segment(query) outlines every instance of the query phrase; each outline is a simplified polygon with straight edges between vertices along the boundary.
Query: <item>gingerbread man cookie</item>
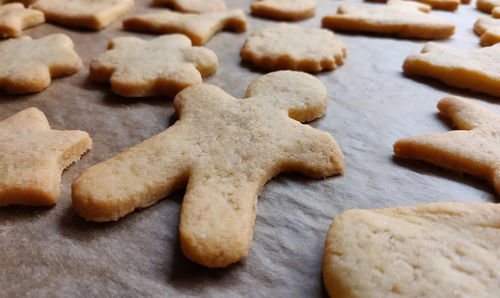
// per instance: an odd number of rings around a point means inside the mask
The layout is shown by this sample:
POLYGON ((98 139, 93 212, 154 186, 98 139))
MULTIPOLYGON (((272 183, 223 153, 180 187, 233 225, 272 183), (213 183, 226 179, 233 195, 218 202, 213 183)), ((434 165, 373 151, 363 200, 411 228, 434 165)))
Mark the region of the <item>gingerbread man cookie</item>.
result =
POLYGON ((72 184, 73 205, 79 214, 88 220, 97 221, 107 221, 116 220, 138 208, 147 207, 175 191, 187 185, 180 218, 180 239, 183 252, 191 260, 209 267, 224 267, 246 257, 250 248, 256 214, 257 197, 266 181, 284 171, 296 171, 313 178, 322 178, 345 172, 343 155, 337 143, 329 134, 300 123, 290 117, 307 121, 320 117, 325 113, 327 98, 326 89, 319 80, 306 73, 283 71, 262 76, 249 86, 246 93, 247 99, 236 99, 215 86, 204 84, 189 87, 179 93, 173 102, 180 119, 166 130, 108 160, 87 169, 72 184))
POLYGON ((480 49, 466 50, 452 48, 444 45, 430 42, 425 45, 420 54, 411 55, 406 58, 403 65, 404 74, 426 76, 436 78, 451 86, 486 93, 495 96, 500 96, 500 74, 498 70, 500 66, 500 62, 497 58, 500 54, 500 45, 496 45, 480 49))
POLYGON ((21 35, 23 29, 36 26, 45 22, 45 19, 43 13, 37 10, 26 8, 20 3, 9 3, 11 4, 0 5, 0 37, 16 37, 21 35))
POLYGON ((52 130, 44 114, 36 108, 29 108, 14 115, 0 123, 0 206, 13 205, 50 205, 55 204, 59 196, 62 171, 80 158, 91 146, 91 140, 87 133, 82 131, 66 131, 52 130))
POLYGON ((216 71, 218 60, 214 52, 204 47, 192 47, 190 39, 183 35, 173 34, 147 41, 134 37, 119 37, 112 40, 109 45, 109 50, 92 61, 90 67, 90 79, 100 82, 110 82, 113 92, 123 96, 132 97, 140 97, 160 95, 173 96, 183 89, 194 84, 202 84, 202 76, 208 76, 216 71))
POLYGON ((315 28, 307 28, 296 25, 282 23, 255 31, 248 37, 241 50, 241 56, 243 61, 248 61, 259 67, 270 70, 285 69, 313 72, 318 72, 324 70, 332 70, 343 64, 346 53, 345 47, 342 39, 336 36, 331 32, 327 30, 315 28))
POLYGON ((314 16, 316 9, 316 0, 258 0, 251 4, 251 13, 255 16, 278 20, 295 21, 310 18, 314 16))
POLYGON ((452 22, 433 16, 429 14, 430 6, 424 4, 411 1, 389 0, 386 5, 350 4, 342 4, 338 6, 338 10, 336 15, 325 16, 322 21, 323 26, 334 30, 338 30, 375 33, 405 38, 438 39, 442 39, 447 38, 454 33, 455 26, 452 22))
POLYGON ((0 89, 4 89, 9 93, 29 93, 42 91, 50 85, 51 77, 57 77, 71 74, 76 72, 82 67, 82 62, 78 55, 74 50, 74 45, 70 38, 63 34, 53 34, 33 41, 31 37, 25 36, 0 42, 0 69, 0 89))
POLYGON ((181 12, 197 13, 210 12, 222 11, 226 10, 226 5, 224 0, 153 0, 154 5, 165 5, 173 8, 181 12))
POLYGON ((134 31, 160 33, 180 33, 189 37, 194 45, 202 45, 208 41, 215 33, 224 29, 232 30, 238 32, 242 32, 246 30, 246 17, 241 9, 219 12, 211 12, 198 14, 186 13, 180 13, 168 10, 163 10, 158 12, 135 16, 124 20, 123 25, 125 29, 134 31))
POLYGON ((368 210, 348 210, 337 217, 331 225, 326 238, 323 262, 323 278, 325 286, 332 297, 496 297, 500 291, 500 230, 498 226, 500 222, 500 205, 491 203, 460 203, 438 203, 415 206, 368 210))
POLYGON ((500 195, 500 115, 468 100, 458 97, 450 96, 442 99, 438 104, 439 110, 446 116, 451 118, 459 130, 445 133, 430 134, 398 140, 394 145, 394 152, 396 156, 421 160, 446 168, 480 177, 491 182, 500 195))
POLYGON ((43 11, 47 21, 70 26, 84 27, 95 30, 100 30, 108 26, 119 17, 127 12, 134 4, 134 0, 52 0, 38 0, 30 7, 43 11))
POLYGON ((476 34, 480 36, 480 46, 490 46, 499 42, 500 42, 500 20, 486 17, 481 17, 475 22, 474 26, 474 30, 476 34))

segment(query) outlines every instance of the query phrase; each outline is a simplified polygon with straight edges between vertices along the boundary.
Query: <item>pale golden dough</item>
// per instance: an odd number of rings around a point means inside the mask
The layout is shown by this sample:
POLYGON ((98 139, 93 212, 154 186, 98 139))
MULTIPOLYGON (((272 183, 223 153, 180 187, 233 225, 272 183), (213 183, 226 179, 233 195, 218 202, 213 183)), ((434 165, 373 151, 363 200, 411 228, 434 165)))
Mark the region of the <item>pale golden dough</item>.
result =
POLYGON ((444 45, 430 42, 426 44, 420 54, 414 54, 407 57, 404 62, 403 67, 404 74, 426 76, 438 79, 451 86, 489 94, 498 97, 500 96, 500 61, 498 58, 500 54, 500 45, 496 45, 479 49, 465 50, 457 49, 444 45))
POLYGON ((180 120, 164 131, 106 161, 86 169, 72 184, 73 205, 80 215, 90 221, 107 221, 116 220, 138 208, 150 206, 171 193, 187 186, 180 217, 180 242, 184 254, 193 261, 209 267, 224 267, 246 257, 250 248, 256 214, 257 197, 265 183, 274 176, 282 172, 298 172, 313 178, 321 178, 344 173, 345 169, 343 154, 335 140, 328 134, 292 119, 312 120, 322 116, 326 110, 327 96, 326 89, 320 81, 312 76, 301 72, 282 71, 264 75, 249 85, 245 99, 236 99, 213 85, 202 84, 189 87, 179 93, 173 102, 180 120))
POLYGON ((496 7, 492 9, 491 14, 493 18, 500 18, 500 7, 496 7))
POLYGON ((16 37, 21 35, 23 29, 36 26, 45 22, 45 19, 43 13, 37 10, 25 8, 23 4, 19 3, 9 3, 11 4, 0 5, 0 37, 6 38, 7 37, 16 37))
POLYGON ((35 108, 28 108, 0 122, 0 206, 15 205, 51 205, 56 203, 60 192, 61 174, 63 170, 79 159, 84 153, 90 149, 92 141, 87 133, 82 131, 67 131, 51 130, 45 115, 39 110, 35 108))
POLYGON ((101 30, 108 26, 118 18, 127 12, 134 4, 134 0, 38 0, 30 7, 43 11, 48 22, 52 22, 70 26, 83 27, 95 30, 101 30))
POLYGON ((257 0, 250 5, 251 13, 255 16, 278 20, 283 20, 294 21, 301 20, 313 17, 315 13, 317 4, 316 5, 316 0, 257 0))
MULTIPOLYGON (((465 4, 470 2, 470 0, 461 0, 463 1, 457 0, 414 0, 419 2, 424 3, 432 7, 432 9, 449 10, 453 11, 457 9, 458 8, 460 3, 464 3, 465 4)), ((373 2, 387 2, 387 0, 366 0, 364 1, 373 2)), ((406 1, 413 1, 411 0, 403 0, 406 1)))
POLYGON ((15 93, 19 94, 37 92, 42 91, 50 85, 51 77, 58 77, 75 73, 81 68, 82 62, 79 56, 74 50, 74 45, 70 38, 63 34, 52 34, 39 39, 33 40, 29 36, 25 36, 0 42, 0 79, 0 89, 4 89, 7 93, 15 93))
POLYGON ((224 0, 153 0, 153 5, 166 5, 175 9, 181 12, 200 13, 207 12, 226 11, 226 5, 224 0))
POLYGON ((318 72, 324 70, 332 70, 342 65, 346 54, 345 46, 341 38, 337 37, 331 32, 327 30, 315 28, 308 28, 284 23, 280 23, 256 31, 249 36, 245 42, 241 50, 241 56, 243 61, 248 61, 261 68, 270 70, 285 69, 313 72, 318 72))
POLYGON ((442 114, 452 119, 459 130, 443 133, 436 133, 402 139, 397 141, 394 145, 394 154, 399 157, 422 160, 445 168, 473 175, 488 180, 500 195, 500 115, 468 100, 458 97, 450 96, 444 98, 438 103, 438 107, 442 114))
POLYGON ((476 6, 478 10, 488 13, 491 13, 494 8, 500 6, 500 0, 477 0, 476 2, 476 6))
POLYGON ((455 26, 452 22, 433 16, 429 14, 430 6, 412 1, 389 0, 386 5, 381 4, 377 5, 359 4, 343 4, 339 5, 337 15, 326 15, 322 21, 323 27, 329 28, 335 30, 367 32, 382 34, 406 38, 441 39, 447 38, 454 33, 455 26))
POLYGON ((92 61, 90 65, 90 78, 95 81, 102 82, 110 82, 113 92, 126 97, 142 97, 159 95, 174 96, 183 89, 189 86, 202 83, 202 76, 207 76, 215 72, 218 64, 218 59, 214 52, 205 47, 192 47, 190 39, 180 34, 173 34, 146 41, 135 37, 119 37, 112 40, 109 45, 109 50, 92 61))
POLYGON ((497 297, 500 290, 500 205, 491 203, 436 203, 416 206, 368 210, 355 209, 346 211, 335 218, 327 234, 323 262, 323 281, 331 297, 361 297, 387 298, 398 297, 497 297))
POLYGON ((198 14, 186 13, 180 13, 168 10, 162 10, 157 12, 140 15, 128 18, 123 21, 123 25, 125 29, 135 31, 159 33, 180 33, 189 37, 194 45, 202 45, 208 41, 213 35, 222 30, 232 30, 238 32, 246 31, 246 18, 242 10, 239 9, 220 12, 210 12, 198 14))
POLYGON ((475 22, 474 26, 474 30, 476 34, 480 36, 480 46, 490 46, 499 42, 500 42, 500 20, 487 17, 481 17, 475 22))

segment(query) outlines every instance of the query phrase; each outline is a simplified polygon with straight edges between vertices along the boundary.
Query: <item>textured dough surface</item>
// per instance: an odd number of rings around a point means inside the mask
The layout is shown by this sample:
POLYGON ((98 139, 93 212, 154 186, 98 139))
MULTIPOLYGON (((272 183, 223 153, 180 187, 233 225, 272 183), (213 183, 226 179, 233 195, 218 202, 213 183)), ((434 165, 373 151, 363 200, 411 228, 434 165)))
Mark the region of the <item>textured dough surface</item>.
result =
POLYGON ((160 95, 173 96, 183 89, 189 86, 202 83, 202 76, 208 76, 216 71, 218 60, 214 52, 204 47, 192 47, 190 39, 180 34, 173 34, 146 41, 135 37, 119 37, 112 40, 109 45, 109 50, 92 61, 90 67, 90 79, 100 82, 110 82, 113 92, 126 97, 142 97, 160 95))
POLYGON ((213 35, 222 30, 232 30, 238 32, 246 31, 246 17, 241 9, 218 12, 210 12, 198 14, 188 13, 180 13, 168 10, 140 15, 125 19, 123 25, 125 29, 135 31, 159 33, 180 33, 189 37, 194 45, 202 45, 208 41, 213 35))
POLYGON ((23 29, 36 26, 45 22, 45 19, 43 13, 37 10, 25 8, 23 4, 19 3, 11 3, 9 4, 5 4, 0 6, 0 37, 16 37, 21 35, 23 29))
POLYGON ((35 108, 28 108, 0 122, 0 206, 15 205, 50 205, 55 204, 59 196, 62 171, 80 158, 84 153, 90 149, 92 141, 87 133, 82 131, 65 131, 51 130, 46 117, 41 111, 35 108))
POLYGON ((454 32, 455 26, 452 22, 433 16, 429 14, 430 6, 424 4, 411 1, 390 0, 386 5, 380 4, 376 5, 360 4, 340 4, 336 15, 328 15, 323 18, 322 23, 323 27, 329 28, 335 30, 366 32, 388 35, 405 38, 438 39, 442 39, 450 37, 454 32))
POLYGON ((500 42, 500 20, 487 17, 481 17, 475 22, 474 26, 474 30, 476 34, 480 36, 480 46, 490 46, 500 42))
POLYGON ((252 3, 250 8, 252 15, 266 18, 278 20, 282 20, 295 21, 310 18, 314 16, 316 9, 316 0, 259 0, 252 3))
POLYGON ((72 74, 78 71, 82 65, 82 61, 78 55, 74 50, 74 45, 71 39, 67 36, 63 34, 52 34, 39 39, 33 40, 28 36, 22 36, 18 38, 8 40, 0 43, 0 80, 0 89, 4 89, 7 93, 29 93, 42 91, 50 85, 51 77, 57 77, 72 74))
POLYGON ((442 114, 450 118, 459 130, 443 133, 436 133, 407 138, 399 140, 394 144, 394 152, 396 156, 421 160, 446 168, 473 175, 488 180, 500 195, 500 115, 466 99, 454 96, 444 97, 437 105, 442 114))
POLYGON ((331 297, 496 297, 500 291, 500 205, 491 203, 436 203, 416 206, 368 210, 349 210, 337 216, 331 225, 326 239, 323 263, 323 277, 324 283, 331 297))
POLYGON ((106 161, 86 169, 72 184, 73 205, 80 215, 90 221, 107 221, 116 220, 138 208, 149 206, 178 189, 186 187, 180 218, 180 240, 183 253, 192 260, 209 267, 224 267, 246 257, 250 248, 256 214, 257 197, 265 183, 274 176, 284 171, 295 171, 313 178, 321 178, 344 173, 345 169, 343 154, 335 140, 328 134, 292 119, 311 120, 322 116, 326 109, 326 89, 320 81, 306 73, 283 71, 265 75, 253 82, 247 90, 247 99, 236 99, 215 86, 205 84, 188 87, 176 96, 174 104, 180 119, 172 126, 158 134, 106 161))
POLYGON ((245 42, 241 50, 241 56, 243 61, 248 61, 259 67, 270 70, 285 69, 315 72, 334 69, 342 65, 346 54, 344 42, 330 31, 316 28, 308 28, 284 23, 280 23, 256 31, 249 36, 245 42))
POLYGON ((153 0, 154 5, 166 5, 171 7, 181 12, 197 13, 210 12, 222 11, 226 10, 226 5, 224 0, 153 0))
POLYGON ((404 74, 425 76, 435 78, 451 86, 489 94, 500 98, 500 45, 496 45, 479 49, 465 50, 453 48, 445 45, 430 42, 426 44, 420 53, 411 55, 406 58, 403 65, 404 74))
POLYGON ((52 22, 70 26, 84 27, 95 30, 100 30, 108 26, 114 21, 134 6, 134 0, 38 0, 30 7, 43 11, 48 22, 52 22))

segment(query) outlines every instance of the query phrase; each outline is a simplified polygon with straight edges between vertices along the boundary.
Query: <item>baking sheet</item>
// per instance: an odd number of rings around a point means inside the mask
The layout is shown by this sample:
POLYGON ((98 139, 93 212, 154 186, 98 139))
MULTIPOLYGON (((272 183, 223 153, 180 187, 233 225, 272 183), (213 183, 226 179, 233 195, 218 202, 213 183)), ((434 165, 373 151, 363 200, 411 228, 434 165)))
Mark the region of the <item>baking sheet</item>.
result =
MULTIPOLYGON (((84 62, 84 68, 72 76, 56 79, 47 90, 33 95, 15 96, 0 93, 0 119, 4 119, 18 111, 33 106, 44 111, 54 129, 79 129, 89 132, 94 142, 92 150, 63 173, 61 197, 54 207, 0 207, 0 296, 18 297, 117 296, 128 297, 147 296, 260 297, 326 297, 321 278, 321 264, 324 239, 331 220, 342 211, 352 208, 379 208, 441 201, 498 202, 493 189, 487 182, 465 175, 461 176, 424 163, 393 159, 392 144, 399 138, 430 132, 444 132, 450 129, 449 123, 438 116, 436 102, 447 94, 466 96, 500 113, 498 99, 448 87, 434 80, 406 78, 400 70, 406 56, 420 51, 426 41, 397 39, 356 34, 340 34, 347 46, 346 64, 335 71, 316 74, 328 88, 328 111, 324 117, 309 124, 334 135, 345 155, 347 171, 345 175, 317 181, 293 174, 279 175, 265 185, 258 202, 258 210, 252 247, 246 259, 225 269, 209 269, 191 262, 182 255, 178 235, 178 223, 183 191, 178 192, 145 209, 137 211, 114 223, 87 223, 71 207, 70 184, 83 169, 109 158, 170 126, 176 119, 171 98, 130 99, 114 95, 106 84, 97 84, 88 80, 88 66, 91 60, 106 49, 109 39, 118 36, 130 35, 151 39, 154 35, 126 32, 121 29, 121 21, 104 30, 97 32, 66 28, 48 24, 24 31, 28 35, 37 38, 56 32, 63 32, 72 38, 84 62)), ((248 16, 249 30, 242 34, 224 32, 215 36, 205 45, 217 53, 220 63, 217 73, 204 81, 218 86, 241 99, 249 82, 265 73, 239 61, 239 49, 251 31, 275 22, 248 16)), ((442 43, 462 48, 480 48, 472 27, 477 17, 486 15, 476 10, 474 1, 471 5, 462 5, 457 12, 435 11, 431 13, 456 22, 456 35, 442 43)), ((319 1, 316 17, 299 23, 304 26, 319 27, 322 15, 335 12, 340 1, 319 1)), ((149 0, 136 0, 135 8, 127 16, 154 10, 149 0)), ((242 8, 249 15, 250 0, 227 0, 228 8, 242 8)))

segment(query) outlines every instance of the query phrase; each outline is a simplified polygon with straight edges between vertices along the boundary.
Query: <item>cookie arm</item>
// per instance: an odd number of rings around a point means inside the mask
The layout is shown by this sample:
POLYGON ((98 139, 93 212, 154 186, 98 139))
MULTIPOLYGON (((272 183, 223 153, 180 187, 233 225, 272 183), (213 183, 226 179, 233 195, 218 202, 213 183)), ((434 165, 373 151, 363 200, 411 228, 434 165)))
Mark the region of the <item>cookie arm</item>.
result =
POLYGON ((438 104, 438 109, 445 115, 451 118, 458 128, 464 130, 470 130, 483 125, 497 125, 500 121, 500 117, 495 113, 480 105, 456 96, 449 96, 440 100, 438 104))
POLYGON ((197 173, 190 177, 183 203, 180 220, 180 235, 181 245, 184 255, 193 261, 208 267, 220 268, 236 262, 246 257, 250 248, 253 234, 253 227, 255 223, 257 196, 261 188, 259 184, 247 181, 246 176, 235 174, 222 177, 221 172, 213 171, 202 171, 205 173, 197 173))
POLYGON ((185 151, 190 149, 182 145, 182 136, 178 136, 173 126, 166 131, 132 147, 111 159, 93 166, 85 170, 72 184, 72 194, 73 206, 81 216, 90 221, 115 221, 138 208, 150 206, 176 190, 185 186, 189 172, 190 162, 185 158, 185 151))
POLYGON ((344 156, 338 144, 331 135, 306 125, 297 124, 302 126, 298 134, 286 137, 291 140, 295 140, 295 144, 294 148, 290 150, 286 150, 287 154, 283 162, 283 171, 289 171, 298 172, 304 175, 314 178, 323 178, 331 176, 335 174, 345 174, 345 167, 344 156))

